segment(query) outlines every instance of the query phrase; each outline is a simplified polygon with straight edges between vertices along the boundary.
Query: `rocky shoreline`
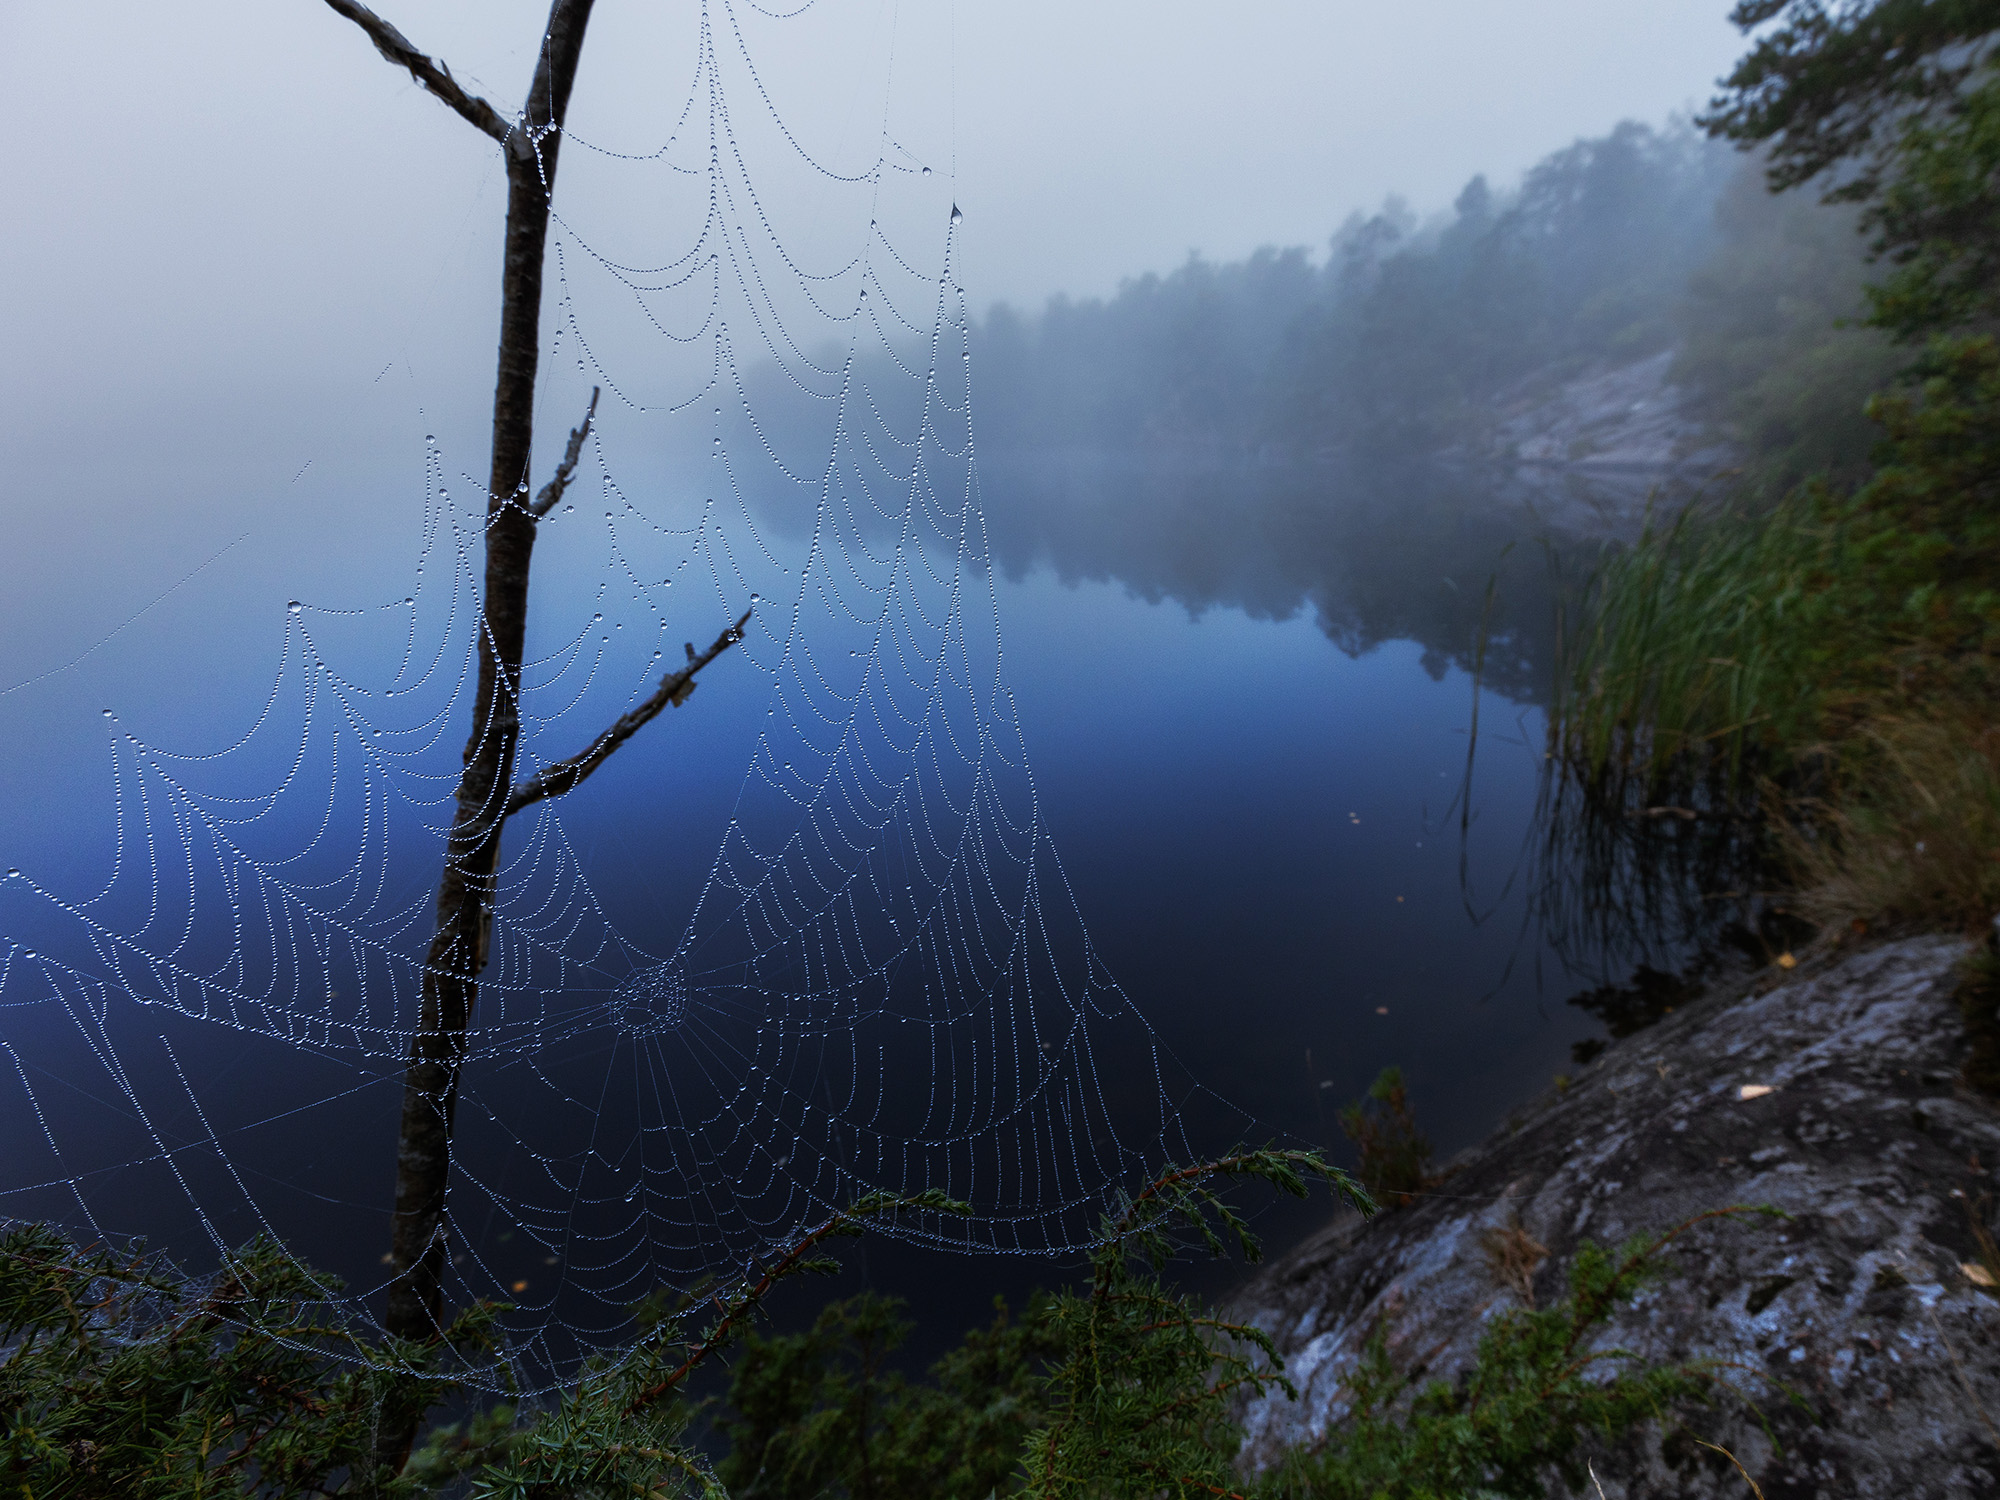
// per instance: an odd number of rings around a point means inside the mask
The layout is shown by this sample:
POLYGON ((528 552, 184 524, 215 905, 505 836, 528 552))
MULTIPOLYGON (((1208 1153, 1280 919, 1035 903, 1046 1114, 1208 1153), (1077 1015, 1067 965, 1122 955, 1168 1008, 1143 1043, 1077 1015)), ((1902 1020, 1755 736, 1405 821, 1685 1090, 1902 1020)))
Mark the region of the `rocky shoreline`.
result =
POLYGON ((1546 377, 1532 380, 1494 399, 1494 456, 1515 464, 1581 472, 1705 475, 1725 466, 1734 457, 1731 447, 1688 411, 1685 394, 1669 380, 1678 351, 1670 349, 1627 364, 1608 364, 1574 375, 1552 386, 1546 377))
POLYGON ((1469 1366, 1486 1318, 1525 1299, 1559 1299, 1571 1257, 1586 1239, 1609 1245, 1733 1204, 1774 1206, 1787 1217, 1708 1221, 1666 1251, 1667 1274, 1612 1320, 1599 1344, 1660 1362, 1722 1360, 1739 1395, 1646 1427, 1593 1457, 1606 1498, 1747 1496, 1744 1478, 1703 1440, 1731 1451, 1767 1498, 2000 1495, 2000 1309, 1977 1226, 1993 1222, 2000 1108, 1960 1082, 1968 1047, 1955 998, 1968 943, 1934 935, 1841 953, 1723 985, 1600 1055, 1564 1089, 1528 1108, 1456 1163, 1434 1191, 1369 1223, 1347 1216, 1263 1273, 1236 1297, 1233 1311, 1275 1338, 1301 1399, 1273 1395, 1246 1408, 1245 1468, 1267 1468, 1286 1447, 1320 1442, 1345 1414, 1344 1379, 1378 1326, 1400 1371, 1449 1382, 1469 1366), (1504 1262, 1494 1244, 1533 1248, 1504 1262))

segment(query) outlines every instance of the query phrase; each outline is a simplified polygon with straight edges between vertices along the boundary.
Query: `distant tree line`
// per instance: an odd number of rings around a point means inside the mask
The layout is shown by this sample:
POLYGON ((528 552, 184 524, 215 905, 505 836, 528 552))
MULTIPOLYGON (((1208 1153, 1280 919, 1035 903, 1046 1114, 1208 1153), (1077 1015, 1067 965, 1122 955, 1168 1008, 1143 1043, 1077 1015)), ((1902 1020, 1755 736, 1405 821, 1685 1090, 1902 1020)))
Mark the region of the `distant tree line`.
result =
POLYGON ((1870 438, 1860 408, 1889 366, 1881 339, 1837 322, 1861 312, 1867 253, 1851 208, 1764 191, 1760 166, 1682 122, 1660 129, 1632 121, 1548 155, 1507 191, 1473 177, 1448 213, 1426 222, 1395 197, 1372 215, 1351 214, 1318 258, 1302 248, 1261 250, 1243 261, 1218 264, 1195 255, 1173 272, 1132 277, 1109 299, 1054 298, 1034 315, 995 305, 978 327, 979 437, 987 448, 1176 446, 1225 455, 1323 456, 1331 452, 1418 453, 1475 441, 1499 399, 1605 365, 1677 350, 1674 374, 1696 409, 1778 477, 1863 458, 1870 438))

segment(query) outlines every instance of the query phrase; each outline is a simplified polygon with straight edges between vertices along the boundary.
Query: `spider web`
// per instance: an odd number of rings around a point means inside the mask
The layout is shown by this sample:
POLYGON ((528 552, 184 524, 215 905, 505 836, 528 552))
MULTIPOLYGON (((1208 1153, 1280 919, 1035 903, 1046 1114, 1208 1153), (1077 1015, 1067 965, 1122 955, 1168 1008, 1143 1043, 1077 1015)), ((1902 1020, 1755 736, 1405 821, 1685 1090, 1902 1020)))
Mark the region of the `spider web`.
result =
MULTIPOLYGON (((1096 955, 1046 828, 1006 672, 975 461, 969 321, 956 269, 964 227, 942 175, 887 133, 864 171, 840 172, 817 158, 765 88, 734 4, 703 6, 695 68, 658 149, 627 152, 570 133, 564 173, 617 182, 618 233, 585 232, 566 198, 550 230, 555 315, 542 411, 580 410, 587 385, 606 394, 569 502, 545 519, 522 698, 522 775, 574 752, 721 628, 750 610, 747 638, 708 669, 694 701, 641 732, 587 785, 509 822, 456 1115, 449 1298, 505 1300, 516 1359, 547 1372, 632 1335, 628 1306, 654 1289, 735 1271, 863 1192, 941 1190, 972 1205, 970 1217, 900 1214, 883 1231, 955 1250, 1050 1256, 1089 1243, 1109 1191, 1190 1148, 1180 1111, 1192 1093, 1096 955), (704 828, 716 851, 698 884, 677 879, 704 828), (709 769, 721 754, 748 760, 731 801, 709 769), (762 149, 789 188, 761 192, 748 167, 762 149), (778 201, 809 204, 810 232, 787 238, 778 201), (636 258, 609 247, 636 229, 667 252, 636 258), (843 208, 860 248, 829 253, 843 208)), ((381 1290, 394 1131, 474 672, 485 487, 428 439, 422 541, 406 595, 357 607, 292 600, 280 658, 248 732, 216 752, 181 753, 105 712, 116 848, 101 883, 11 868, 0 885, 0 1109, 10 1143, 0 1213, 225 1250, 261 1229, 350 1275, 339 1304, 363 1318, 381 1290)))

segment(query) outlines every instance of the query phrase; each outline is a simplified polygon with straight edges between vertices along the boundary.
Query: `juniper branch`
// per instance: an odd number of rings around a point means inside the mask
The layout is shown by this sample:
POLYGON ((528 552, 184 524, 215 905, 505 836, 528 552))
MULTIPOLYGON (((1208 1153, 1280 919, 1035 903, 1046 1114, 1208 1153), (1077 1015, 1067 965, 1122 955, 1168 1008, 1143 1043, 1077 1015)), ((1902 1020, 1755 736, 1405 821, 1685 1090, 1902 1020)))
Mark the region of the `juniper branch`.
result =
POLYGON ((727 1299, 715 1299, 722 1315, 673 1370, 632 1397, 624 1413, 633 1416, 673 1392, 696 1369, 730 1342, 737 1327, 780 1281, 796 1274, 821 1268, 822 1263, 807 1260, 809 1253, 830 1238, 862 1234, 861 1220, 900 1210, 926 1210, 964 1215, 970 1208, 934 1189, 914 1194, 898 1195, 878 1191, 863 1196, 848 1207, 834 1210, 829 1217, 790 1243, 753 1282, 747 1277, 727 1299))

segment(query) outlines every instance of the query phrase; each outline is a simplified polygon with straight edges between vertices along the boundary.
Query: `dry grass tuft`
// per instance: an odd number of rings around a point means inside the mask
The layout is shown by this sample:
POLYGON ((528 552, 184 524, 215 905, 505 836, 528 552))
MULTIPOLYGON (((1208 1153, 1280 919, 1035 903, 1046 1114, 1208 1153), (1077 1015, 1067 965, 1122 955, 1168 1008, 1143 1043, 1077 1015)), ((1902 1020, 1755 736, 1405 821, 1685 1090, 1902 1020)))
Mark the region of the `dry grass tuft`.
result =
POLYGON ((1756 1500, 1764 1500, 1763 1492, 1749 1472, 1730 1450, 1725 1447, 1696 1437, 1694 1440, 1701 1446, 1722 1454, 1735 1468, 1749 1486, 1756 1500))
POLYGON ((1792 909, 1828 928, 1884 918, 1972 931, 1983 927, 2000 907, 2000 727, 1949 721, 1883 720, 1864 726, 1842 758, 1867 768, 1854 790, 1836 805, 1794 806, 1772 821, 1800 888, 1792 909))
POLYGON ((1488 1229, 1481 1234, 1481 1245, 1495 1281, 1515 1294, 1528 1309, 1534 1309, 1533 1277, 1536 1270, 1548 1255, 1547 1247, 1536 1240, 1516 1219, 1505 1225, 1488 1229))

